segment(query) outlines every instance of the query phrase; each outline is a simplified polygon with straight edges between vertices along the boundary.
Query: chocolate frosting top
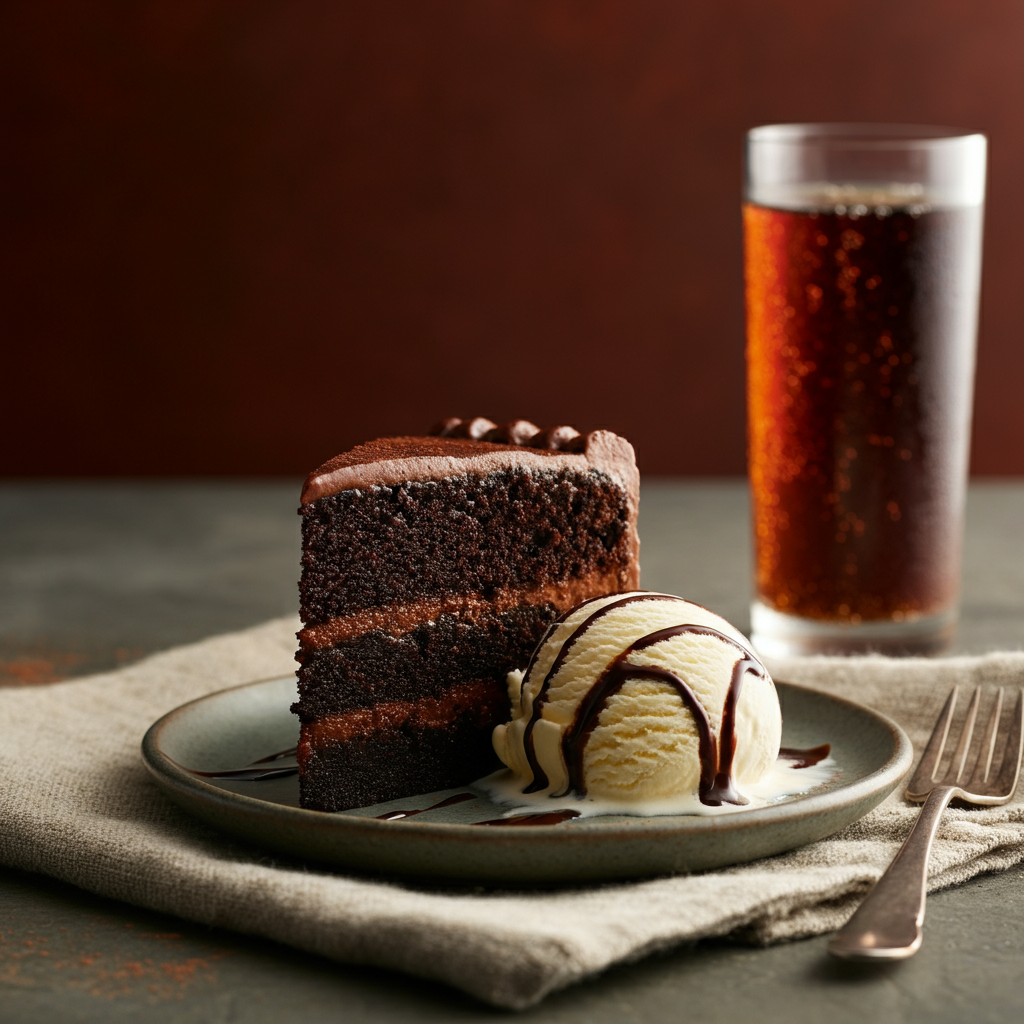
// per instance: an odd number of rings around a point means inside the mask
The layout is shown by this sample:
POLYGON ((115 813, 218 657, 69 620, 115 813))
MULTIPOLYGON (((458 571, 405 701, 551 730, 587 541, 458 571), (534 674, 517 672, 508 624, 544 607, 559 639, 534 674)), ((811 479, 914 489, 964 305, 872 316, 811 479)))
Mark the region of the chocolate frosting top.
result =
POLYGON ((480 417, 469 420, 447 419, 435 426, 432 436, 382 438, 358 446, 331 459, 310 474, 303 487, 301 499, 303 505, 346 490, 399 484, 403 482, 433 480, 468 474, 485 474, 502 469, 513 468, 601 470, 621 485, 627 493, 634 522, 639 495, 639 477, 632 448, 628 441, 609 431, 599 430, 582 435, 572 427, 561 426, 541 431, 528 421, 518 419, 502 427, 480 417))

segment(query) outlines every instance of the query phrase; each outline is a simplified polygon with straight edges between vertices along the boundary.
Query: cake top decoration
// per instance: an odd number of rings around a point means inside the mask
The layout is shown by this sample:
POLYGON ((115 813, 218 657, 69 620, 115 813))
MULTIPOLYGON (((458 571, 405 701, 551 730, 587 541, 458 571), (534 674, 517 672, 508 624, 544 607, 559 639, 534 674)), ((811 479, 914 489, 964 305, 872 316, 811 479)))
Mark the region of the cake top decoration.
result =
POLYGON ((485 417, 475 417, 471 419, 461 419, 453 417, 439 421, 430 431, 430 436, 460 438, 493 443, 510 444, 522 447, 580 453, 585 450, 587 437, 569 425, 561 425, 543 430, 530 421, 518 418, 500 426, 485 417))

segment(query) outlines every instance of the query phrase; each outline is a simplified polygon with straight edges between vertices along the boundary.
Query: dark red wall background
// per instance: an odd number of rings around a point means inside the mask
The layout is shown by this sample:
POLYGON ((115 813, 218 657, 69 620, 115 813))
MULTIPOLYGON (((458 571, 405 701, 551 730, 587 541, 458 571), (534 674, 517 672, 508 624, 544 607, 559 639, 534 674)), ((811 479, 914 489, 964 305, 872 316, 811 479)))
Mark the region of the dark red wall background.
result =
POLYGON ((751 125, 782 120, 883 120, 965 125, 990 134, 991 162, 974 453, 976 473, 1024 473, 1024 5, 1017 0, 620 0, 584 3, 495 0, 248 2, 8 2, 0 15, 3 121, 3 400, 0 404, 0 471, 13 474, 296 473, 369 436, 422 430, 442 413, 611 426, 635 440, 643 470, 658 473, 736 473, 744 466, 739 196, 742 132, 751 125))

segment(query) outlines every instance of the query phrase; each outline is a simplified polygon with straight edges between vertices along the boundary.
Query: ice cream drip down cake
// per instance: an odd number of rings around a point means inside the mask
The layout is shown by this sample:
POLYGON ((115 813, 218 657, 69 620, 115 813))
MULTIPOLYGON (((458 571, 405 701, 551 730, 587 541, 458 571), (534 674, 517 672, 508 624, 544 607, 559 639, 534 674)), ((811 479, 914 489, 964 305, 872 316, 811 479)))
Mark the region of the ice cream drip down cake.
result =
POLYGON ((742 634, 721 617, 700 606, 671 595, 635 591, 591 599, 577 606, 549 627, 525 670, 508 674, 512 721, 493 730, 495 751, 509 770, 486 779, 483 786, 504 803, 571 807, 586 815, 611 814, 721 813, 810 788, 830 775, 827 764, 796 772, 789 762, 779 760, 782 720, 778 697, 771 677, 742 634))

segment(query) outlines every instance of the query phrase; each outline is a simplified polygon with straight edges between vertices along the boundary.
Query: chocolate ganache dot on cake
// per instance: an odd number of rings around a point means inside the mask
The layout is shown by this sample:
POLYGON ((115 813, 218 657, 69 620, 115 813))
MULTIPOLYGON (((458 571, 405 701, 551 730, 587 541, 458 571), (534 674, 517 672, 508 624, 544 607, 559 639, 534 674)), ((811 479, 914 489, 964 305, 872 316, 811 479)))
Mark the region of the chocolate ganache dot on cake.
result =
POLYGON ((381 438, 337 456, 310 474, 301 492, 302 566, 300 583, 299 700, 293 707, 300 720, 299 758, 301 806, 331 812, 466 784, 500 767, 490 740, 494 726, 510 719, 507 672, 524 666, 551 622, 588 598, 637 589, 639 580, 637 522, 639 479, 632 447, 623 438, 602 429, 583 434, 566 425, 545 430, 523 419, 500 425, 480 417, 442 420, 428 436, 381 438))

